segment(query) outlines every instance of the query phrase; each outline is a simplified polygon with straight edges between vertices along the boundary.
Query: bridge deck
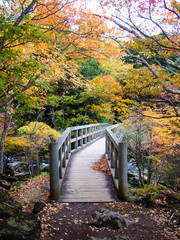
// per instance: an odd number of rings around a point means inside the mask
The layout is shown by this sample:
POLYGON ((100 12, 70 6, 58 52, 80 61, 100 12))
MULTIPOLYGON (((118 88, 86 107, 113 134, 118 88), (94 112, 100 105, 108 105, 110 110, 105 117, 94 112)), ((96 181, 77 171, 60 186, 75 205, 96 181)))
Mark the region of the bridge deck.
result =
POLYGON ((60 198, 60 202, 111 202, 117 200, 117 196, 116 191, 112 182, 112 178, 106 174, 93 170, 93 166, 95 162, 99 161, 105 152, 105 137, 100 139, 77 152, 72 155, 64 178, 64 182, 61 189, 60 198))

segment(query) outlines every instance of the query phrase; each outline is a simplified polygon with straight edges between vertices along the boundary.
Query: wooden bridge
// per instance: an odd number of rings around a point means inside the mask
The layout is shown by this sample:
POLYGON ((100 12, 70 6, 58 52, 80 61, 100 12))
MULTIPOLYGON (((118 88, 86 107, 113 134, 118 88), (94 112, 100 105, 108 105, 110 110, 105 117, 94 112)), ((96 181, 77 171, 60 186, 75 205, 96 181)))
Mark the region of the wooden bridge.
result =
POLYGON ((127 151, 126 144, 122 143, 115 135, 113 132, 117 125, 111 126, 108 124, 94 124, 92 125, 87 125, 76 127, 66 129, 58 140, 50 144, 50 199, 57 200, 64 202, 108 202, 117 201, 119 199, 127 199, 127 151), (112 176, 93 170, 93 165, 103 157, 105 155, 108 163, 111 170, 112 176), (114 183, 113 185, 112 179, 114 183))

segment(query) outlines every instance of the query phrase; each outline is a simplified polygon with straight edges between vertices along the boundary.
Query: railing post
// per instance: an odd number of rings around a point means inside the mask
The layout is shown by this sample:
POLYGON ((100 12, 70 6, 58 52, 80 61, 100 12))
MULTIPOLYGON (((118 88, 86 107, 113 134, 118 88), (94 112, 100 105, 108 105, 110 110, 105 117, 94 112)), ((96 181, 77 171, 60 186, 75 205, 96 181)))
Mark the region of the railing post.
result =
POLYGON ((87 131, 87 142, 90 142, 90 134, 89 136, 90 132, 90 128, 88 126, 87 131))
POLYGON ((111 160, 111 142, 108 136, 108 160, 111 160))
POLYGON ((65 141, 62 146, 62 152, 63 156, 62 161, 62 167, 64 167, 65 169, 66 165, 66 153, 65 149, 66 151, 65 141))
POLYGON ((94 127, 92 125, 91 130, 91 140, 95 139, 94 138, 94 127))
POLYGON ((111 153, 110 157, 111 161, 111 168, 114 168, 114 146, 112 142, 111 143, 111 153))
POLYGON ((81 136, 80 141, 80 146, 83 146, 83 129, 80 129, 80 138, 81 136))
POLYGON ((78 147, 78 130, 75 130, 75 139, 76 137, 75 145, 75 149, 79 148, 78 147))
POLYGON ((105 154, 108 154, 108 136, 106 132, 105 137, 105 154))
POLYGON ((68 136, 69 145, 68 148, 68 153, 71 154, 71 131, 68 136))
POLYGON ((89 129, 90 139, 90 143, 92 139, 92 127, 90 127, 89 129))
POLYGON ((115 167, 114 165, 115 169, 114 172, 115 170, 115 179, 118 179, 118 151, 115 147, 115 152, 114 159, 115 163, 114 161, 115 167))
POLYGON ((62 176, 62 145, 61 148, 59 150, 59 177, 61 180, 62 176))
POLYGON ((85 128, 85 144, 87 144, 87 128, 85 128))
POLYGON ((49 148, 50 146, 50 199, 55 200, 59 199, 60 193, 59 175, 59 154, 58 143, 51 142, 49 148))
POLYGON ((128 199, 127 192, 127 183, 128 185, 127 176, 127 144, 126 144, 122 142, 120 143, 119 144, 118 158, 119 164, 118 162, 119 167, 118 178, 118 194, 120 199, 122 200, 126 200, 128 199))
POLYGON ((66 159, 70 158, 69 157, 69 140, 67 135, 66 141, 65 139, 66 145, 65 149, 66 153, 66 159))

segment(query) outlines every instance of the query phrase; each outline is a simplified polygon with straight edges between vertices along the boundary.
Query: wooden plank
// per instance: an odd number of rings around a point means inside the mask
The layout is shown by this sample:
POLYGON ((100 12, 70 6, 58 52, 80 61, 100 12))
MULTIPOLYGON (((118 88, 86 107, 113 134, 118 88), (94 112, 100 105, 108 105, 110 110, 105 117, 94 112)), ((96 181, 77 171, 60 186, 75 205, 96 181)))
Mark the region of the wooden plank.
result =
POLYGON ((105 138, 102 138, 97 141, 91 144, 72 155, 71 156, 69 163, 63 182, 60 193, 60 200, 58 201, 65 202, 108 202, 117 201, 118 199, 116 191, 112 183, 113 182, 111 177, 103 173, 93 170, 93 166, 95 162, 99 161, 105 153, 105 138))

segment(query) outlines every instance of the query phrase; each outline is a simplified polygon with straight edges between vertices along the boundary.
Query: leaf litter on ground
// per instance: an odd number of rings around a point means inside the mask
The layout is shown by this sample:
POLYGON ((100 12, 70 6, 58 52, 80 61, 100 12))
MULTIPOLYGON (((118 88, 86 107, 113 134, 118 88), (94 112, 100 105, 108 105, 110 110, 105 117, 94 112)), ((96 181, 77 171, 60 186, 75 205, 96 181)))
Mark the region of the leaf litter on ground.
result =
MULTIPOLYGON (((46 205, 44 209, 37 215, 40 215, 42 227, 41 240, 71 239, 74 233, 72 232, 74 228, 82 228, 84 232, 87 231, 87 236, 89 231, 94 232, 97 234, 113 234, 114 237, 117 234, 130 234, 126 228, 116 231, 106 228, 103 229, 95 228, 89 225, 89 219, 88 214, 90 209, 97 209, 100 205, 114 211, 118 212, 124 216, 134 221, 138 227, 135 232, 137 232, 145 237, 146 235, 150 238, 149 234, 144 231, 148 226, 148 222, 155 222, 155 228, 150 230, 152 235, 157 236, 157 238, 152 236, 152 239, 158 239, 158 230, 161 231, 162 239, 178 240, 180 236, 180 226, 168 226, 168 221, 170 217, 170 213, 167 209, 153 208, 147 208, 142 204, 137 204, 132 201, 128 202, 115 202, 99 204, 100 203, 90 203, 85 209, 83 204, 77 204, 63 203, 56 201, 49 201, 49 175, 29 179, 26 184, 24 184, 19 187, 14 187, 11 191, 12 196, 21 203, 23 207, 23 211, 31 212, 36 201, 43 201, 46 205), (72 211, 76 208, 75 212, 72 211)), ((103 171, 108 172, 103 159, 98 164, 97 170, 102 162, 103 171)), ((130 239, 139 239, 134 234, 135 237, 129 236, 130 239)))

